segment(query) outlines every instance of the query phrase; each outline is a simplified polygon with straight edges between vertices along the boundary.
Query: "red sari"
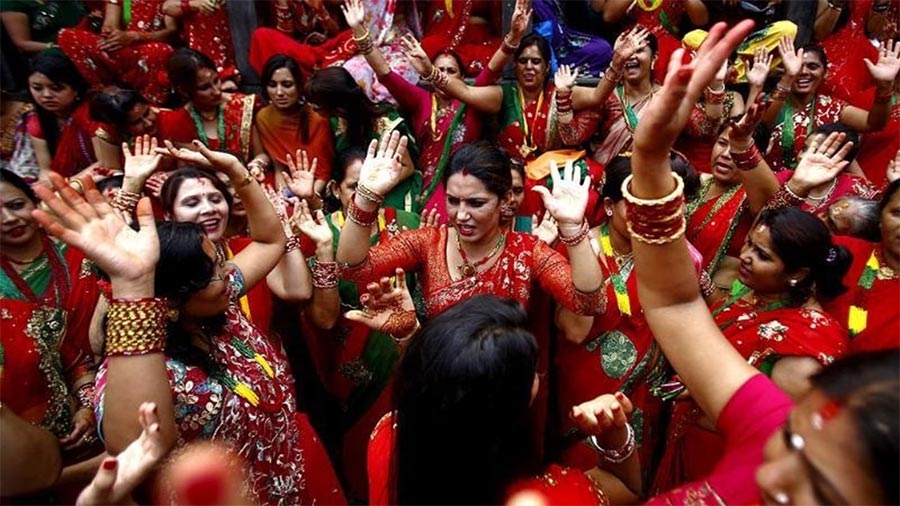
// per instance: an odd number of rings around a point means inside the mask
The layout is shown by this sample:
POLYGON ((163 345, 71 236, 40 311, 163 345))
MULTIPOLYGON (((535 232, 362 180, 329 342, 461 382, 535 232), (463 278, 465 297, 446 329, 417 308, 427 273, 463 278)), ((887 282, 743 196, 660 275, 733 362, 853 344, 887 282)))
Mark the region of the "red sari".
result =
POLYGON ((423 20, 424 32, 421 43, 430 60, 443 51, 454 51, 462 58, 465 66, 464 74, 474 76, 484 70, 501 41, 501 36, 491 27, 499 27, 502 23, 502 3, 491 0, 430 0, 427 4, 423 20), (470 22, 473 16, 481 18, 487 22, 477 24, 470 22))
MULTIPOLYGON (((168 98, 170 87, 166 70, 166 64, 173 51, 171 46, 163 42, 142 42, 110 52, 101 50, 99 45, 104 39, 101 35, 82 29, 63 29, 58 36, 58 43, 65 54, 74 62, 80 73, 94 87, 100 87, 121 82, 140 92, 145 99, 157 105, 163 104, 168 98)), ((165 28, 165 16, 160 9, 164 0, 133 0, 130 4, 130 20, 125 30, 143 33, 151 33, 165 28)))
MULTIPOLYGON (((609 505, 609 499, 598 485, 593 483, 583 472, 551 464, 538 476, 518 480, 508 488, 508 497, 523 492, 534 492, 543 497, 547 506, 566 505, 609 505)), ((393 413, 388 413, 378 423, 372 433, 368 447, 367 462, 369 481, 369 505, 374 506, 384 506, 397 503, 394 496, 395 480, 391 473, 392 463, 395 459, 396 429, 393 413)), ((439 497, 441 491, 435 491, 435 498, 439 497)), ((457 485, 465 487, 465 482, 457 485)))
POLYGON ((887 125, 881 130, 877 132, 868 132, 862 136, 859 153, 856 160, 869 180, 880 188, 887 184, 886 173, 888 165, 900 148, 900 102, 896 93, 892 99, 892 105, 890 117, 887 125))
POLYGON ((237 72, 234 47, 231 34, 231 28, 226 0, 216 2, 215 12, 207 13, 193 9, 183 13, 179 20, 181 27, 181 34, 186 46, 200 52, 212 59, 221 78, 229 78, 237 72))
POLYGON ((3 373, 0 377, 0 402, 27 421, 48 430, 58 437, 67 436, 72 430, 73 386, 89 372, 95 361, 89 342, 89 327, 99 294, 96 278, 89 262, 80 251, 60 243, 54 244, 46 237, 44 256, 20 274, 36 297, 31 298, 21 292, 4 270, 0 274, 0 345, 3 373))
MULTIPOLYGON (((232 93, 220 107, 224 125, 225 139, 209 139, 208 145, 211 149, 228 151, 237 156, 246 163, 250 159, 251 145, 251 132, 257 105, 256 95, 246 95, 238 93, 232 93)), ((158 116, 157 137, 161 139, 166 139, 178 144, 188 144, 197 139, 202 140, 205 135, 201 135, 191 111, 187 110, 193 106, 189 104, 184 107, 158 116)))
MULTIPOLYGON (((75 175, 93 164, 97 161, 93 148, 92 139, 96 131, 102 124, 91 120, 88 101, 80 104, 67 121, 58 138, 56 150, 52 153, 51 170, 67 177, 75 175)), ((29 136, 40 139, 46 139, 36 113, 32 113, 28 118, 26 128, 29 136)))
POLYGON ((856 0, 847 4, 850 11, 849 18, 844 26, 830 35, 820 44, 827 57, 829 67, 821 89, 821 93, 834 96, 856 106, 865 108, 871 104, 872 93, 868 93, 875 85, 865 63, 864 57, 875 63, 878 59, 878 50, 869 40, 866 34, 866 24, 871 11, 872 0, 856 0))
MULTIPOLYGON (((270 335, 273 316, 273 294, 264 280, 255 285, 247 294, 240 298, 239 306, 245 318, 259 329, 263 335, 270 335)), ((227 238, 225 245, 225 257, 229 260, 253 242, 251 238, 239 236, 227 238)))
MULTIPOLYGON (((866 199, 876 199, 881 192, 869 181, 859 176, 842 172, 838 176, 828 192, 819 200, 814 203, 810 203, 811 198, 804 201, 800 208, 821 218, 827 216, 828 208, 837 201, 846 196, 855 196, 866 199)), ((786 185, 793 175, 793 171, 785 170, 775 174, 781 186, 786 185)))
POLYGON ((752 218, 748 212, 746 194, 741 185, 736 185, 717 197, 704 200, 714 181, 710 176, 703 184, 696 198, 689 202, 686 209, 687 222, 686 238, 703 256, 703 269, 712 276, 725 256, 738 256, 746 236, 752 225, 752 218))
POLYGON ((727 91, 722 106, 722 116, 717 120, 711 120, 707 114, 705 99, 694 106, 684 129, 676 142, 675 150, 681 152, 700 173, 711 173, 710 165, 713 147, 716 143, 721 126, 733 116, 734 104, 736 93, 731 91, 727 91))
POLYGON ((765 158, 772 170, 778 172, 795 166, 807 136, 819 126, 840 121, 841 111, 850 104, 840 99, 822 94, 817 94, 811 103, 799 109, 794 108, 792 97, 788 99, 779 115, 777 122, 771 133, 765 158), (785 135, 785 128, 790 128, 791 134, 785 135))
POLYGON ((879 265, 883 265, 883 256, 881 252, 882 244, 874 244, 848 237, 836 237, 835 242, 847 247, 853 253, 853 263, 842 281, 849 290, 826 305, 826 309, 835 317, 845 330, 849 332, 849 323, 848 318, 851 304, 867 311, 865 328, 850 337, 850 353, 891 349, 900 347, 900 283, 895 272, 892 277, 888 272, 876 273, 870 288, 865 288, 861 283, 867 263, 872 263, 873 252, 879 265))
MULTIPOLYGON (((725 301, 713 305, 715 320, 727 339, 750 364, 769 375, 777 359, 788 357, 811 357, 824 366, 847 353, 847 338, 839 323, 826 313, 813 309, 786 307, 765 311, 743 300, 739 300, 729 306, 725 301), (723 308, 717 315, 715 310, 723 308)), ((654 484, 654 491, 661 492, 691 481, 698 480, 712 472, 725 451, 726 441, 722 436, 701 426, 699 422, 704 415, 693 399, 675 401, 667 436, 666 450, 661 461, 654 484)))
POLYGON ((638 0, 630 12, 631 16, 635 21, 624 28, 629 29, 637 25, 644 27, 654 34, 658 42, 658 49, 655 70, 655 77, 657 82, 664 82, 669 59, 674 51, 681 47, 681 35, 678 31, 678 26, 684 13, 684 2, 680 0, 663 0, 655 7, 651 7, 656 1, 638 0))

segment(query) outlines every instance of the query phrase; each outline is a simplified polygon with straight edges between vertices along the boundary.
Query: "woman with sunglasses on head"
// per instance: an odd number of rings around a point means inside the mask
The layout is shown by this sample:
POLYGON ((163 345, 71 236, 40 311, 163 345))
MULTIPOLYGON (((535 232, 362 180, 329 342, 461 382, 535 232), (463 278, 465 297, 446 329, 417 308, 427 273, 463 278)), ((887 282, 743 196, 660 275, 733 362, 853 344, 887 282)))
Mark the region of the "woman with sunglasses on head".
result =
MULTIPOLYGON (((112 292, 107 319, 104 363, 98 371, 96 412, 104 441, 111 454, 121 452, 142 431, 134 412, 142 402, 156 402, 162 445, 166 449, 205 439, 220 440, 244 461, 249 499, 260 504, 345 503, 344 498, 326 453, 304 414, 298 412, 293 378, 281 342, 252 325, 242 313, 240 298, 270 272, 284 255, 285 239, 276 214, 259 185, 235 156, 198 146, 198 151, 178 150, 177 157, 227 174, 247 208, 252 237, 249 245, 229 260, 222 257, 201 224, 165 222, 156 227, 148 200, 142 199, 135 208, 138 231, 132 230, 90 184, 86 185, 87 203, 54 174, 51 179, 62 199, 49 190, 37 190, 55 213, 76 228, 62 232, 63 226, 45 213, 35 213, 43 224, 89 252, 100 268, 110 276, 112 292), (129 326, 144 319, 139 331, 129 326)), ((128 164, 153 164, 161 155, 146 148, 127 160, 128 164)))
MULTIPOLYGON (((796 404, 779 387, 755 368, 723 335, 702 297, 684 235, 683 194, 680 179, 671 175, 667 155, 697 99, 724 60, 752 28, 752 22, 743 22, 726 34, 724 23, 714 26, 699 58, 688 64, 681 64, 682 51, 674 53, 665 85, 651 105, 635 136, 634 176, 623 184, 642 306, 651 330, 692 397, 725 437, 724 454, 709 475, 650 500, 650 504, 693 502, 733 504, 765 501, 780 504, 816 502, 860 503, 898 501, 895 479, 900 429, 898 422, 897 354, 843 361, 828 366, 810 380, 812 387, 796 404)), ((775 234, 775 225, 754 231, 762 236, 775 234)), ((827 252, 809 252, 812 261, 831 255, 827 252)), ((753 240, 755 250, 761 241, 753 240)), ((785 217, 802 211, 792 210, 785 217)))

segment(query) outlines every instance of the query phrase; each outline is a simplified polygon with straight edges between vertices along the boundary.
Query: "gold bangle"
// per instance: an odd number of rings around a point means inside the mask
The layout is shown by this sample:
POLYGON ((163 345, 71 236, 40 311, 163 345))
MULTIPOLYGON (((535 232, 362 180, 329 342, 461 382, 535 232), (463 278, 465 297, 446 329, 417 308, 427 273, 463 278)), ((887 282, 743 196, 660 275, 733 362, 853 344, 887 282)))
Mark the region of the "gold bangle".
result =
POLYGON ((623 182, 621 187, 622 195, 629 203, 640 206, 651 207, 661 206, 672 202, 677 199, 683 196, 684 186, 684 181, 679 175, 673 172, 671 175, 676 181, 676 188, 670 193, 657 199, 644 199, 636 197, 630 192, 630 185, 634 175, 629 175, 623 182))
POLYGON ((164 351, 167 335, 167 326, 169 319, 168 303, 163 299, 157 298, 146 298, 132 301, 127 300, 113 299, 109 305, 106 333, 106 354, 127 356, 140 355, 164 351))
POLYGON ((249 171, 247 171, 244 176, 235 186, 236 189, 244 188, 252 183, 255 179, 249 171))
POLYGON ((352 36, 352 40, 357 43, 361 42, 370 37, 370 32, 368 28, 367 27, 365 33, 361 36, 360 37, 356 37, 355 35, 352 36))

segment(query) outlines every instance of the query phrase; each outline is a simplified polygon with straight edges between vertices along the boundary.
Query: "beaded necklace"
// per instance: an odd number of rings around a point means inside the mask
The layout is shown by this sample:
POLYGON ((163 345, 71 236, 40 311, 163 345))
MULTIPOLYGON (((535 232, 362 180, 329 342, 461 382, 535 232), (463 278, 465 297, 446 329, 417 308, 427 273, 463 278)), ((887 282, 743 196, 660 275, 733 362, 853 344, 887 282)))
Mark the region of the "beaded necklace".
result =
POLYGON ((522 129, 524 138, 523 143, 519 148, 519 152, 523 159, 526 159, 538 149, 533 140, 534 127, 536 126, 543 104, 545 92, 542 90, 537 101, 534 118, 531 125, 528 124, 526 113, 526 105, 523 91, 521 86, 517 86, 518 97, 519 101, 522 120, 522 129))
MULTIPOLYGON (((616 95, 622 107, 626 126, 629 131, 633 133, 637 127, 639 122, 639 118, 632 105, 625 94, 624 89, 624 85, 621 84, 616 87, 616 95)), ((637 102, 641 102, 649 97, 651 100, 655 92, 652 88, 650 93, 637 102)))
MULTIPOLYGON (((208 147, 212 148, 209 144, 209 140, 205 130, 203 121, 195 107, 193 105, 189 105, 187 109, 195 125, 199 139, 202 143, 208 147)), ((219 142, 222 147, 225 143, 225 132, 224 111, 224 107, 221 105, 217 107, 217 133, 219 142)))
POLYGON ((897 275, 890 267, 882 266, 878 258, 878 248, 876 247, 872 252, 869 257, 857 283, 857 288, 854 299, 854 303, 849 307, 848 319, 847 323, 850 337, 854 337, 866 329, 868 313, 863 307, 867 293, 872 287, 877 279, 894 279, 897 275))
POLYGON ((606 262, 611 272, 609 278, 613 286, 619 312, 624 316, 632 316, 632 309, 627 287, 627 280, 632 270, 633 262, 633 254, 623 255, 624 259, 620 261, 620 257, 616 255, 612 245, 607 224, 603 224, 599 230, 599 238, 602 251, 606 259, 606 262), (611 271, 615 265, 615 272, 611 271))
POLYGON ((462 245, 459 232, 456 232, 456 240, 458 251, 463 262, 457 266, 459 271, 465 278, 477 277, 478 271, 478 267, 484 265, 500 251, 505 244, 506 236, 506 232, 501 232, 497 242, 487 255, 472 264, 467 257, 462 245))

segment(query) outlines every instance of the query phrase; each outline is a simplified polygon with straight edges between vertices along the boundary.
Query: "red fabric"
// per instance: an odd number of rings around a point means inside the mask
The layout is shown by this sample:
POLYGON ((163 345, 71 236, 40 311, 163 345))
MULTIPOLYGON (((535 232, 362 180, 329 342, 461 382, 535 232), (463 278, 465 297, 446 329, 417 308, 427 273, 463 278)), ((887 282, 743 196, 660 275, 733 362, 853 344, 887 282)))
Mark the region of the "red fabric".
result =
POLYGON ((868 92, 875 86, 864 60, 865 57, 874 63, 878 60, 878 51, 865 34, 867 21, 872 5, 872 0, 857 0, 846 5, 850 10, 849 18, 844 26, 830 35, 820 44, 825 52, 829 65, 820 93, 831 95, 846 101, 858 107, 868 108, 867 98, 868 92))
POLYGON ((310 45, 299 42, 288 35, 273 28, 259 27, 252 33, 250 45, 249 62, 257 74, 261 74, 264 66, 268 59, 277 54, 283 54, 296 60, 305 74, 311 73, 314 69, 328 65, 324 60, 325 56, 344 46, 348 46, 347 54, 352 55, 355 50, 355 45, 352 41, 352 31, 344 30, 320 45, 310 45))
POLYGON ((424 32, 421 43, 429 58, 433 60, 438 53, 446 50, 455 51, 463 60, 465 66, 464 73, 470 76, 475 76, 485 68, 502 40, 501 35, 491 28, 502 26, 502 3, 491 0, 451 0, 453 16, 447 10, 447 2, 443 0, 431 0, 427 4, 423 20, 424 32), (472 17, 480 17, 485 23, 474 24, 470 21, 472 17))
POLYGON ((862 308, 867 310, 867 324, 865 329, 850 340, 849 348, 851 353, 892 349, 900 347, 900 317, 898 313, 900 306, 900 279, 876 279, 871 289, 865 290, 858 286, 859 279, 874 248, 881 248, 881 244, 874 244, 848 237, 835 237, 835 243, 848 247, 853 255, 853 261, 849 270, 843 279, 843 283, 849 290, 824 306, 838 321, 844 330, 848 330, 847 321, 850 305, 860 303, 862 308))
POLYGON ((187 46, 200 52, 212 59, 223 78, 231 77, 236 72, 235 53, 231 33, 231 26, 225 1, 216 3, 217 7, 214 12, 210 13, 194 10, 184 13, 180 19, 181 27, 181 36, 187 46))
MULTIPOLYGON (((803 210, 816 215, 821 218, 827 215, 828 209, 830 206, 845 196, 852 195, 867 199, 874 199, 878 197, 879 191, 871 182, 861 177, 844 172, 837 176, 837 181, 831 191, 827 194, 826 198, 813 205, 806 201, 799 207, 803 210)), ((775 174, 779 182, 783 186, 790 180, 793 175, 793 171, 789 170, 784 170, 775 174)))
MULTIPOLYGON (((819 93, 812 119, 809 114, 809 105, 794 111, 794 134, 793 159, 796 160, 803 148, 808 133, 823 125, 840 121, 841 111, 850 104, 840 99, 819 93)), ((782 141, 784 125, 784 118, 780 117, 779 122, 772 130, 765 158, 773 171, 778 172, 786 169, 783 158, 782 141)), ((788 111, 783 111, 784 115, 788 111)))
POLYGON ((755 479, 756 471, 763 461, 763 448, 775 431, 784 424, 794 405, 789 397, 763 375, 759 374, 753 377, 737 390, 720 414, 716 425, 725 437, 725 454, 710 474, 703 479, 685 485, 649 499, 646 504, 659 505, 675 505, 688 504, 718 506, 722 504, 759 504, 761 499, 755 479))
MULTIPOLYGON (((510 486, 508 496, 525 491, 535 492, 544 497, 548 506, 577 504, 582 505, 597 505, 608 504, 608 500, 582 472, 552 464, 546 468, 545 472, 538 476, 519 480, 510 486)), ((369 479, 369 505, 374 506, 384 506, 397 503, 393 497, 394 481, 390 469, 394 458, 396 439, 396 425, 392 412, 380 419, 372 434, 367 453, 367 463, 369 479)))
MULTIPOLYGON (((101 35, 82 29, 65 29, 60 32, 57 41, 61 49, 76 65, 80 73, 94 87, 100 87, 121 82, 140 92, 149 102, 160 105, 167 100, 170 87, 166 70, 166 64, 173 51, 171 46, 162 42, 148 42, 140 43, 111 52, 100 50, 99 43, 104 40, 101 35)), ((165 28, 165 16, 161 10, 162 0, 145 0, 131 2, 131 16, 129 24, 124 30, 142 33, 151 33, 165 28)))
POLYGON ((654 80, 660 83, 664 82, 669 60, 673 52, 681 46, 680 36, 677 37, 668 31, 660 19, 660 9, 665 12, 672 26, 677 30, 679 24, 684 13, 684 2, 680 0, 663 0, 659 8, 652 11, 645 11, 636 5, 630 12, 631 17, 636 21, 625 27, 629 29, 636 24, 646 28, 657 37, 658 45, 658 51, 653 74, 654 80))
MULTIPOLYGON (((51 170, 59 173, 65 177, 73 176, 97 161, 92 142, 94 133, 101 124, 91 120, 88 102, 83 102, 77 107, 64 126, 59 136, 55 153, 52 153, 51 170)), ((29 116, 27 129, 30 135, 43 139, 44 135, 39 124, 36 113, 29 116)))
MULTIPOLYGON (((756 307, 742 301, 738 301, 718 314, 715 319, 727 339, 750 364, 759 367, 770 360, 789 356, 814 358, 823 365, 827 365, 846 354, 848 345, 846 335, 839 323, 829 315, 812 309, 788 308, 760 312, 756 307)), ((666 451, 661 460, 653 490, 664 491, 687 482, 698 480, 712 472, 720 458, 726 450, 725 441, 721 436, 705 429, 698 424, 703 414, 692 400, 684 400, 675 403, 667 437, 666 451)), ((712 306, 715 310, 722 303, 712 306)))
POLYGON ((892 107, 889 121, 885 128, 877 132, 869 132, 862 136, 859 153, 856 160, 869 180, 879 188, 887 184, 886 173, 888 165, 900 148, 900 102, 895 102, 892 107))
MULTIPOLYGON (((259 328, 263 335, 270 336, 273 313, 273 295, 264 279, 262 282, 256 284, 246 295, 249 308, 249 314, 243 315, 258 328, 259 328)), ((247 237, 236 236, 227 239, 227 246, 230 251, 229 258, 239 253, 254 241, 247 237)))
MULTIPOLYGON (((225 149, 239 157, 245 162, 249 160, 251 148, 251 138, 250 131, 258 104, 255 95, 247 95, 239 93, 234 93, 227 96, 224 106, 225 140, 224 145, 221 139, 210 139, 210 148, 218 150, 225 149)), ((160 111, 157 123, 157 137, 162 140, 169 140, 177 144, 188 144, 200 137, 193 119, 185 107, 170 111, 160 111)))
POLYGON ((60 437, 68 433, 62 429, 71 424, 70 404, 73 384, 88 372, 94 361, 89 339, 90 322, 100 294, 96 278, 83 254, 78 249, 68 247, 62 257, 68 274, 68 295, 59 307, 64 311, 64 326, 55 341, 45 341, 35 332, 34 325, 42 326, 46 313, 43 306, 22 299, 0 298, 0 340, 3 352, 3 373, 0 377, 0 401, 19 416, 31 423, 44 427, 60 437), (61 412, 66 420, 63 424, 53 417, 53 412, 61 412))
POLYGON ((719 200, 722 196, 710 199, 699 206, 690 216, 687 223, 686 236, 689 242, 699 251, 703 258, 703 269, 708 272, 721 260, 720 256, 731 254, 735 244, 739 250, 752 225, 752 216, 747 212, 746 195, 744 189, 740 189, 719 207, 715 215, 711 215, 719 200), (729 240, 729 244, 722 248, 722 244, 725 239, 729 229, 736 219, 737 223, 729 240))

